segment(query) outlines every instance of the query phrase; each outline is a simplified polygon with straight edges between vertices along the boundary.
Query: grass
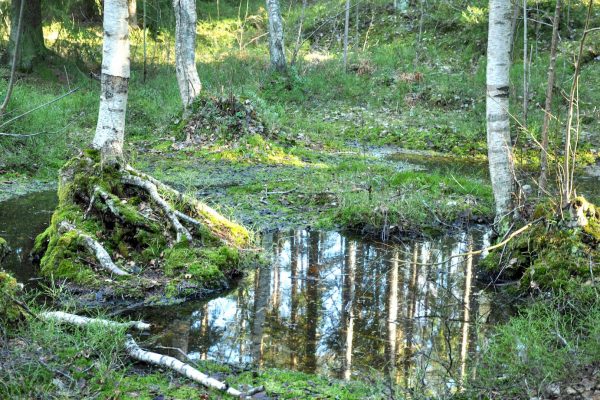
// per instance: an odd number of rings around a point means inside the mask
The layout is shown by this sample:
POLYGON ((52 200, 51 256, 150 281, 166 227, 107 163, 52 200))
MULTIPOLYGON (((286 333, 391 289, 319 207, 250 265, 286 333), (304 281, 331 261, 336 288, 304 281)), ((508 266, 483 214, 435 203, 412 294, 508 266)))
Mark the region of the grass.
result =
POLYGON ((600 360, 600 349, 598 345, 600 338, 600 302, 593 288, 588 286, 569 293, 558 293, 548 300, 540 300, 521 309, 519 315, 510 319, 506 324, 500 325, 484 347, 480 363, 477 369, 477 379, 471 382, 471 391, 493 398, 526 398, 543 395, 545 388, 552 383, 567 383, 576 384, 581 378, 581 371, 587 366, 600 360))

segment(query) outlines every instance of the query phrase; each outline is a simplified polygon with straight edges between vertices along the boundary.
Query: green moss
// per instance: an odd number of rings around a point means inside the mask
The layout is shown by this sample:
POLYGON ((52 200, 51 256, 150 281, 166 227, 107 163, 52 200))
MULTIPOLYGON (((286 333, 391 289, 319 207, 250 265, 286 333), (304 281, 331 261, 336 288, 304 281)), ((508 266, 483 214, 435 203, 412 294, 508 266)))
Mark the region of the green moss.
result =
POLYGON ((598 222, 593 205, 590 205, 589 210, 593 210, 588 216, 589 224, 582 229, 578 227, 572 228, 556 214, 554 206, 549 202, 543 202, 536 207, 533 214, 534 219, 545 218, 508 243, 506 249, 502 249, 491 252, 481 264, 485 268, 497 272, 502 271, 503 277, 510 279, 521 279, 521 289, 526 291, 532 289, 539 289, 543 291, 568 290, 573 290, 591 278, 590 271, 590 264, 597 265, 600 260, 600 254, 598 250, 599 238, 596 231, 598 222))
POLYGON ((2 325, 13 322, 20 317, 20 311, 18 306, 14 300, 18 297, 19 287, 17 281, 8 273, 0 269, 0 324, 2 325))
POLYGON ((3 258, 7 255, 10 250, 8 244, 4 238, 0 237, 0 262, 1 262, 3 258))

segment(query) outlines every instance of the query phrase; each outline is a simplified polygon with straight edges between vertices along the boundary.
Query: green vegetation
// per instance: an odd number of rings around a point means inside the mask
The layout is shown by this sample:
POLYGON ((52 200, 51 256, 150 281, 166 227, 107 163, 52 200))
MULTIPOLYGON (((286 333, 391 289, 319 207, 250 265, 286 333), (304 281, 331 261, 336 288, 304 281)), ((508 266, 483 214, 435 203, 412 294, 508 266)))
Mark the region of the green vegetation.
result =
POLYGON ((160 219, 165 209, 157 208, 148 192, 138 190, 125 184, 123 179, 131 174, 114 166, 101 166, 97 151, 85 150, 81 155, 72 159, 61 169, 58 206, 52 217, 50 226, 36 238, 34 253, 40 258, 40 271, 43 276, 54 279, 67 279, 68 289, 93 296, 95 290, 102 289, 110 299, 144 300, 148 302, 162 301, 164 297, 181 299, 196 295, 203 290, 225 287, 228 279, 239 274, 251 260, 253 254, 245 253, 243 257, 238 254, 238 249, 250 245, 250 236, 245 228, 228 220, 204 204, 173 192, 161 186, 161 193, 172 203, 168 206, 192 216, 201 226, 194 225, 191 244, 187 239, 176 243, 171 224, 164 216, 165 227, 161 226, 160 219), (112 260, 130 275, 106 279, 98 258, 85 246, 86 236, 96 241, 110 252, 112 260), (73 225, 76 230, 61 231, 61 224, 67 222, 73 225))
POLYGON ((21 311, 18 305, 15 301, 20 295, 20 287, 16 280, 8 273, 0 269, 0 327, 3 332, 4 327, 14 323, 21 315, 21 311))
MULTIPOLYGON (((388 1, 357 2, 352 10, 348 73, 341 73, 340 31, 342 0, 310 1, 304 13, 303 37, 297 62, 284 76, 268 72, 267 19, 263 1, 198 3, 197 54, 203 93, 187 119, 182 117, 173 64, 173 16, 169 2, 150 0, 145 73, 142 29, 131 29, 132 65, 126 132, 128 162, 191 196, 159 192, 176 210, 191 214, 205 225, 192 230, 199 246, 173 245, 173 233, 142 213, 150 201, 142 193, 130 191, 119 182, 119 172, 100 165, 94 152, 79 153, 89 145, 97 121, 99 82, 91 77, 101 68, 101 31, 98 16, 80 22, 78 13, 44 1, 44 34, 48 51, 44 62, 34 64, 32 74, 20 75, 1 132, 33 136, 0 136, 0 191, 13 192, 12 182, 54 181, 63 166, 58 207, 49 228, 36 239, 35 251, 40 257, 41 273, 48 279, 68 279, 67 289, 81 293, 77 301, 93 303, 98 293, 109 298, 157 302, 189 297, 205 289, 218 289, 252 260, 240 249, 252 243, 251 233, 232 219, 254 227, 306 226, 347 229, 378 237, 401 234, 425 235, 445 232, 462 223, 492 221, 493 201, 485 170, 485 43, 488 1, 477 0, 466 6, 450 0, 398 13, 388 1), (135 273, 133 277, 108 279, 90 265, 95 265, 76 232, 58 233, 59 222, 69 221, 84 233, 102 241, 120 267, 135 273), (107 202, 96 200, 90 213, 86 212, 96 185, 107 192, 117 211, 113 216, 107 202), (418 151, 418 156, 382 157, 377 153, 381 146, 418 151), (57 98, 75 87, 78 91, 11 122, 5 121, 57 98), (204 204, 189 201, 195 195, 203 196, 204 204)), ((540 298, 521 306, 518 315, 499 327, 485 348, 477 375, 480 384, 471 383, 466 395, 506 398, 538 395, 524 387, 524 378, 530 387, 574 379, 584 366, 598 362, 600 314, 596 295, 600 221, 593 211, 585 228, 566 226, 555 207, 543 203, 531 212, 531 220, 545 218, 483 261, 485 266, 509 279, 520 279, 518 294, 551 295, 551 301, 540 298)), ((206 392, 184 380, 129 364, 122 353, 123 332, 101 332, 96 328, 72 329, 31 319, 17 327, 11 325, 0 351, 12 354, 8 364, 0 370, 0 397, 105 397, 141 398, 202 396, 206 392)), ((519 178, 527 182, 537 171, 551 27, 547 25, 555 4, 546 0, 529 3, 530 29, 535 55, 531 64, 527 129, 521 129, 522 25, 516 27, 511 75, 511 103, 519 178)), ((266 370, 232 374, 229 383, 265 383, 270 394, 286 397, 376 398, 384 389, 359 382, 345 383, 290 371, 266 370)), ((600 72, 598 31, 593 31, 585 47, 580 80, 578 166, 595 164, 598 156, 600 123, 600 72)), ((582 32, 586 2, 572 2, 562 23, 550 140, 551 171, 558 169, 566 109, 563 93, 570 91, 574 57, 582 32)), ((0 271, 0 319, 14 321, 21 312, 14 304, 18 283, 9 275, 0 271)), ((302 12, 298 3, 284 7, 287 50, 292 51, 302 12)), ((9 31, 1 30, 0 43, 6 45, 9 31)), ((600 19, 595 11, 591 26, 598 26, 600 19)), ((593 202, 599 194, 584 188, 593 202)), ((0 80, 0 92, 6 92, 6 79, 0 80)))

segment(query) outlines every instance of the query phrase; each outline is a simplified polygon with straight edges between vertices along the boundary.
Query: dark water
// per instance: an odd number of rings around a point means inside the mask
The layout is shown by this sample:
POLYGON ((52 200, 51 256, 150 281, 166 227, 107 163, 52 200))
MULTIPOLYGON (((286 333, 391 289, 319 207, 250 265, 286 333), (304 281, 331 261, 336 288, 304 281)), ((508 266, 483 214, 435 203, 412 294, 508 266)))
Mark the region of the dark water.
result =
POLYGON ((414 241, 393 245, 369 242, 332 232, 308 231, 290 231, 264 236, 264 248, 271 253, 271 264, 248 274, 237 288, 225 295, 210 300, 145 311, 137 315, 155 324, 158 343, 163 346, 180 348, 194 359, 210 359, 223 362, 287 368, 324 374, 341 378, 387 376, 400 385, 439 394, 456 390, 465 374, 472 372, 470 360, 477 349, 478 338, 486 332, 491 306, 488 295, 474 284, 475 259, 459 257, 448 260, 451 256, 487 245, 487 238, 478 231, 427 241, 414 241))
POLYGON ((37 275, 29 256, 33 247, 35 237, 48 226, 57 201, 56 190, 50 190, 17 197, 0 203, 0 236, 6 239, 12 250, 6 258, 2 261, 1 266, 14 274, 18 281, 26 283, 37 275))

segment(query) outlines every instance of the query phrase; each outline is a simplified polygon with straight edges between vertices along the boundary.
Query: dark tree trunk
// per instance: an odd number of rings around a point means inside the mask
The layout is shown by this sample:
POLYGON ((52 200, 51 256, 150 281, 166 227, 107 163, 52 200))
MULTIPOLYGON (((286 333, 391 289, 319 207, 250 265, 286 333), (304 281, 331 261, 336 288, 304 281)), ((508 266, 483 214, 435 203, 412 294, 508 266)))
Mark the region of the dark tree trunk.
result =
MULTIPOLYGON (((44 43, 42 28, 41 0, 26 0, 23 16, 20 41, 18 49, 17 65, 17 69, 21 71, 31 71, 35 62, 43 58, 46 49, 44 43)), ((9 47, 8 51, 9 59, 12 59, 15 49, 18 20, 20 4, 21 0, 12 0, 11 5, 11 27, 9 47)))

